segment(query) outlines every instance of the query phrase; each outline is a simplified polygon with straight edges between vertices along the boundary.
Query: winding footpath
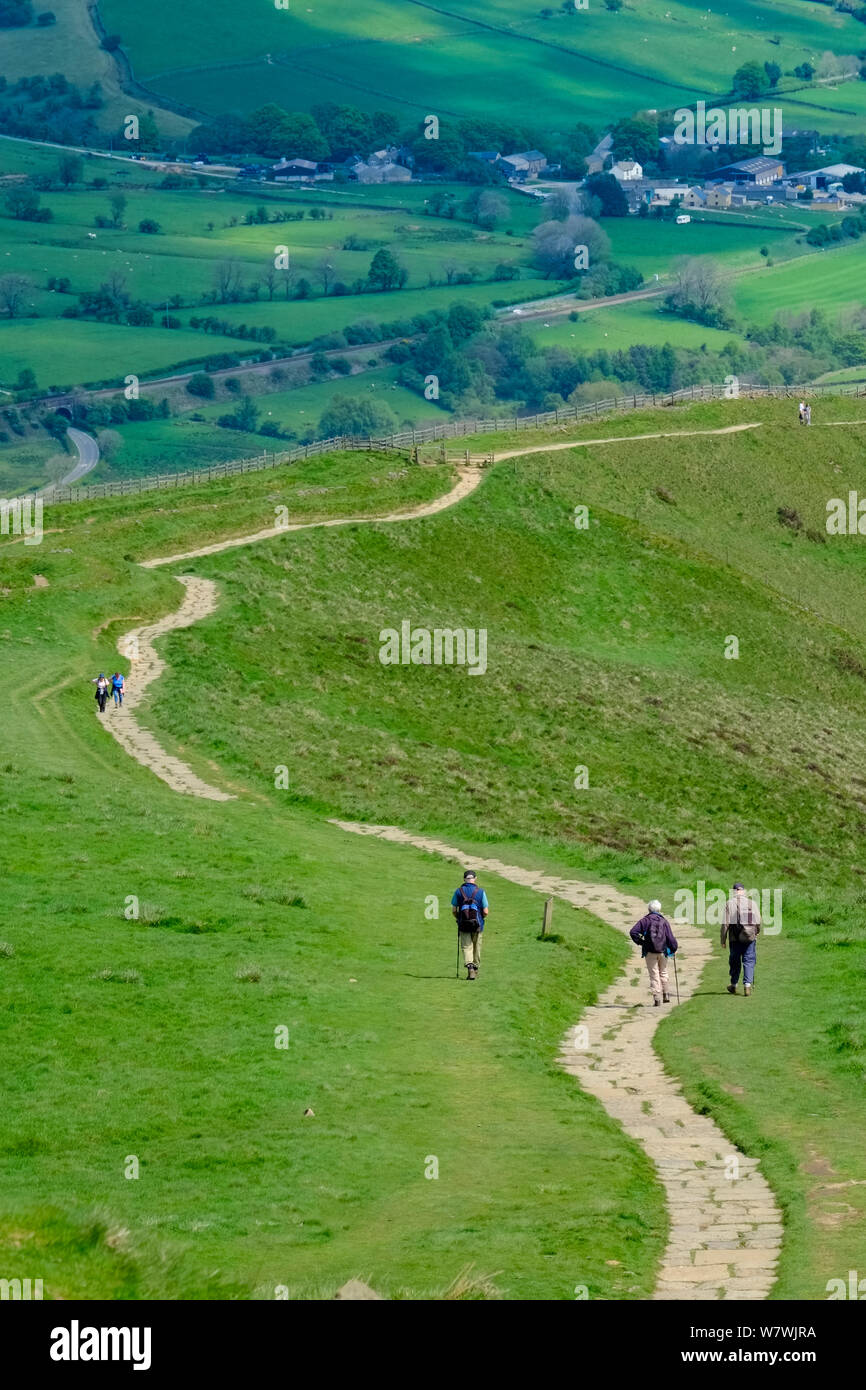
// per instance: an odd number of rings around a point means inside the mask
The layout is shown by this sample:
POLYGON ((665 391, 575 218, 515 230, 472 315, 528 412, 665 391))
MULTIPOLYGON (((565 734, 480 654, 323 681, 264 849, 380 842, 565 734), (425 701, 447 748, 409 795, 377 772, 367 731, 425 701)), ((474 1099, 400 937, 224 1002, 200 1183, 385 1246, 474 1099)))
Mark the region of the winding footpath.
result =
MULTIPOLYGON (((695 1113, 651 1046, 652 1038, 667 1009, 652 1008, 643 965, 636 951, 623 971, 563 1039, 559 1061, 649 1155, 666 1190, 671 1230, 654 1297, 658 1300, 752 1300, 766 1297, 772 1286, 783 1234, 781 1215, 757 1162, 736 1150, 710 1118, 695 1113)), ((154 623, 137 628, 118 639, 118 651, 132 663, 134 674, 123 708, 106 710, 105 726, 126 751, 176 791, 220 802, 235 798, 207 784, 183 761, 166 753, 152 734, 138 722, 135 713, 147 689, 166 669, 152 644, 168 632, 189 626, 213 613, 219 601, 216 583, 198 576, 177 576, 186 593, 179 609, 154 623)), ((561 877, 472 856, 477 868, 589 912, 624 934, 645 911, 645 903, 614 888, 561 877)), ((450 493, 413 509, 378 517, 338 519, 276 527, 142 563, 146 569, 191 560, 303 529, 412 520, 434 515, 470 496, 482 477, 478 468, 464 468, 450 493)), ((677 922, 680 1001, 695 993, 712 950, 710 939, 694 926, 677 922)), ((463 863, 464 852, 433 838, 413 835, 395 827, 366 825, 334 819, 331 823, 346 832, 379 837, 463 863)), ((495 454, 492 460, 576 446, 566 443, 495 454)), ((689 433, 726 434, 730 428, 689 433)), ((614 442, 607 439, 576 444, 614 442)))
MULTIPOLYGON (((559 1062, 644 1149, 654 1163, 667 1194, 671 1230, 654 1295, 655 1300, 751 1300, 765 1298, 772 1286, 783 1233, 780 1212, 756 1161, 740 1154, 711 1119, 694 1112, 650 1045, 653 1034, 668 1010, 651 1006, 645 968, 636 950, 625 969, 563 1039, 559 1062)), ((646 903, 611 887, 554 876, 471 855, 475 868, 584 909, 625 934, 646 910, 646 903)), ((712 950, 711 942, 697 927, 677 921, 679 996, 685 1002, 696 990, 712 950)), ((465 863, 465 853, 434 838, 411 835, 395 827, 365 825, 333 819, 331 823, 348 832, 373 836, 465 863)))

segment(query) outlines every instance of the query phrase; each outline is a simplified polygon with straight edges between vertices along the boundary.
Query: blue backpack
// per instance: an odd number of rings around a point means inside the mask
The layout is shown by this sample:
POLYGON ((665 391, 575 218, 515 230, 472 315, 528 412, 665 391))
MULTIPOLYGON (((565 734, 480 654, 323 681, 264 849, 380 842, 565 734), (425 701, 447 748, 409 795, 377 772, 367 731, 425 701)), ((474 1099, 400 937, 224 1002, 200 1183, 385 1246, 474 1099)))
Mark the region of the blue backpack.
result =
POLYGON ((458 925, 460 930, 471 932, 483 929, 484 920, 481 904, 481 889, 476 885, 469 885, 465 883, 458 890, 463 901, 458 906, 458 925))

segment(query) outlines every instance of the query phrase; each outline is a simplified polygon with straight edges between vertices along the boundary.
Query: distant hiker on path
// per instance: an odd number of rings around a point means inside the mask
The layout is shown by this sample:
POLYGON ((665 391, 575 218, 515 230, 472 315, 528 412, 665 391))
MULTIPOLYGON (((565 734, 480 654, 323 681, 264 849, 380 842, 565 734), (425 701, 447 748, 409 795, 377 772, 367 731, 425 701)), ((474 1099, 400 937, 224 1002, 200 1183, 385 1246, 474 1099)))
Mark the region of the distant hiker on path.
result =
POLYGON ((810 427, 811 424, 811 405, 807 404, 805 407, 805 424, 810 427))
POLYGON ((452 912, 457 922, 459 947, 463 952, 464 963, 467 970, 467 980, 474 980, 477 976, 480 964, 482 934, 489 909, 486 894, 477 884, 475 871, 465 870, 463 884, 454 892, 451 900, 452 912))
POLYGON ((104 713, 105 706, 107 701, 110 686, 107 677, 101 672, 98 677, 93 679, 91 683, 96 684, 95 696, 100 714, 104 713))
POLYGON ((125 685, 123 674, 115 672, 111 679, 111 688, 115 707, 122 705, 125 685))
POLYGON ((806 407, 805 402, 801 401, 799 404, 798 413, 799 422, 805 425, 806 417, 806 407))
POLYGON ((754 979, 756 960, 756 940, 761 928, 761 918, 757 905, 746 893, 742 884, 735 883, 725 905, 725 912, 720 935, 722 948, 727 942, 729 949, 730 984, 727 988, 729 994, 736 994, 742 966, 744 982, 744 993, 746 997, 751 995, 754 979))
POLYGON ((659 900, 651 900, 648 905, 649 912, 633 926, 629 933, 632 940, 641 947, 646 964, 655 1008, 670 1001, 667 959, 678 950, 678 943, 666 918, 662 914, 659 900))

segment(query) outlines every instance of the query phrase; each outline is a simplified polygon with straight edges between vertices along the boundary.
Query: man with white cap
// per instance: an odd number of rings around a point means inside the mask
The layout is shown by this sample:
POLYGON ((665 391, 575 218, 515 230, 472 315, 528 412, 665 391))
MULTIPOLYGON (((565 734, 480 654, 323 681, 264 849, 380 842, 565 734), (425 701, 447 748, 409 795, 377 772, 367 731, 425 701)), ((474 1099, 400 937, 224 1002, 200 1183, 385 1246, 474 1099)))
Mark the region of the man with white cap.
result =
POLYGON ((670 1002, 667 957, 674 955, 678 948, 678 942, 674 936, 669 922, 662 914, 660 901, 655 899, 648 902, 648 913, 633 926, 630 932, 631 939, 640 946, 647 966, 654 1007, 670 1002))

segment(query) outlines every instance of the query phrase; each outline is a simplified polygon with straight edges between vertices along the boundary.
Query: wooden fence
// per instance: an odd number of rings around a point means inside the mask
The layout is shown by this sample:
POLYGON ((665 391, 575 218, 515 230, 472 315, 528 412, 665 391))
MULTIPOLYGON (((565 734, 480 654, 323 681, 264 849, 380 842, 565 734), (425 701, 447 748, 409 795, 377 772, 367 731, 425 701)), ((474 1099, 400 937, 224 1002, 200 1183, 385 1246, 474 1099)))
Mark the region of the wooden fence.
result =
MULTIPOLYGON (((323 453, 339 450, 369 450, 405 452, 440 441, 487 433, 541 429, 573 421, 583 421, 648 407, 669 406, 682 402, 732 398, 732 388, 728 385, 691 386, 671 393, 643 393, 524 416, 449 421, 379 437, 337 436, 282 452, 274 452, 178 473, 160 474, 82 486, 48 488, 43 495, 47 503, 74 502, 131 495, 150 491, 176 488, 236 475, 283 467, 323 453)), ((737 390, 739 399, 765 396, 798 399, 826 395, 866 396, 866 383, 783 387, 752 385, 737 390)))

